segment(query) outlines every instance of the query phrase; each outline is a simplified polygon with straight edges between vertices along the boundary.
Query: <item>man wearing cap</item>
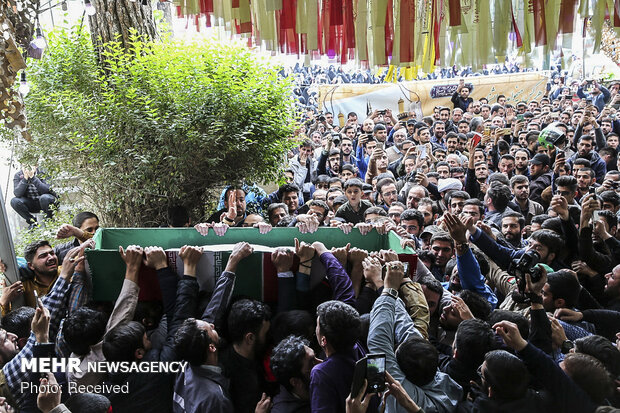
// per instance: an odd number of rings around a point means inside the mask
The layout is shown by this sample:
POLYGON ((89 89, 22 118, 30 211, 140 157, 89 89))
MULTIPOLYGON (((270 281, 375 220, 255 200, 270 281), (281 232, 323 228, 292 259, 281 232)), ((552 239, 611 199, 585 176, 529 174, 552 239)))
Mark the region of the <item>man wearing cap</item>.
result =
POLYGON ((529 169, 530 173, 530 198, 528 199, 543 204, 541 195, 544 190, 551 185, 552 178, 552 174, 550 171, 550 159, 548 155, 542 154, 536 154, 530 161, 529 169))

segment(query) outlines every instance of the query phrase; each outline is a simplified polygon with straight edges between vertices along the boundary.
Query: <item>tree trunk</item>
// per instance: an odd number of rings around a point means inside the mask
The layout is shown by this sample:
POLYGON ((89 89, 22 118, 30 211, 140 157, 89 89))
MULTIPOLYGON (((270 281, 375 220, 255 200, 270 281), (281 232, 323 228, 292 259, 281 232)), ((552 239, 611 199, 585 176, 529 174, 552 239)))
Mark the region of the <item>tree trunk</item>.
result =
POLYGON ((138 35, 142 35, 148 40, 152 40, 157 36, 157 32, 150 0, 144 6, 141 0, 136 1, 124 0, 91 0, 92 4, 96 8, 96 13, 89 17, 92 41, 99 55, 102 45, 108 42, 118 40, 125 48, 129 48, 130 43, 131 29, 135 29, 138 35))

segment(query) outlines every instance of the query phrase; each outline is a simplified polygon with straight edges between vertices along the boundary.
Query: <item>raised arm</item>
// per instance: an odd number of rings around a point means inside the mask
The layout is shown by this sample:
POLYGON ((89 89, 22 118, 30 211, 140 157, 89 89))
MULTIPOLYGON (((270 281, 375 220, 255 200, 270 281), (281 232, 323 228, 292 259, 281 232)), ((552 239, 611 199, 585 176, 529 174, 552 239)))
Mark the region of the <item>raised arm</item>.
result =
POLYGON ((235 283, 237 267, 240 261, 249 256, 253 253, 253 248, 246 242, 241 242, 236 244, 233 248, 224 271, 218 279, 209 303, 203 312, 202 319, 207 322, 215 324, 216 329, 222 327, 225 313, 230 301, 235 283))
POLYGON ((343 267, 335 256, 327 249, 323 243, 317 241, 312 244, 320 258, 326 269, 326 276, 333 292, 333 299, 341 301, 355 307, 355 294, 351 280, 343 267))

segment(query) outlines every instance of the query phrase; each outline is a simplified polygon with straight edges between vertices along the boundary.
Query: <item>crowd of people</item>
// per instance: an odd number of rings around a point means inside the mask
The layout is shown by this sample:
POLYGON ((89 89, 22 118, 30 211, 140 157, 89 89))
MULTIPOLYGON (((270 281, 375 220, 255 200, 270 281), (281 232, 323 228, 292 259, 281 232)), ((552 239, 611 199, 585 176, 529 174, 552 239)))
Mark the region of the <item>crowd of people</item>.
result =
MULTIPOLYGON (((418 255, 417 266, 405 266, 393 250, 367 251, 347 245, 329 249, 321 242, 294 242, 294 248, 277 248, 270 258, 277 271, 277 302, 266 302, 233 295, 237 266, 254 251, 246 241, 236 244, 211 293, 199 291, 195 268, 203 253, 200 246, 184 246, 179 253, 184 265, 184 277, 175 275, 162 248, 131 246, 118 250, 127 267, 122 288, 113 308, 92 300, 92 281, 84 266, 84 250, 93 246, 92 236, 100 224, 95 214, 84 212, 58 230, 58 238, 75 238, 53 249, 45 239, 32 244, 25 250, 21 281, 3 289, 0 304, 2 310, 0 396, 5 397, 0 410, 10 405, 21 411, 61 411, 172 412, 609 412, 620 406, 620 234, 617 227, 620 208, 619 133, 620 84, 605 86, 587 80, 572 86, 559 77, 539 101, 508 102, 501 94, 495 102, 472 95, 462 80, 452 99, 453 107, 436 107, 430 116, 397 120, 389 110, 376 110, 365 118, 351 112, 341 128, 331 113, 309 114, 298 134, 301 143, 289 155, 286 182, 269 195, 251 183, 224 189, 217 212, 194 228, 205 237, 219 237, 239 227, 256 227, 261 235, 289 226, 310 235, 325 226, 346 233, 395 232, 401 239, 401 247, 418 255), (90 361, 187 362, 187 369, 178 373, 56 373, 40 380, 58 385, 62 391, 23 391, 22 383, 38 382, 40 375, 19 369, 23 359, 54 356, 90 361), (163 302, 138 302, 141 266, 157 272, 163 302), (67 394, 69 383, 127 385, 128 392, 67 394), (314 287, 309 280, 317 258, 325 269, 324 279, 314 287), (360 383, 359 364, 372 361, 360 383), (27 305, 16 309, 12 303, 22 295, 27 305)), ((169 226, 190 226, 189 216, 182 207, 169 212, 169 226)))

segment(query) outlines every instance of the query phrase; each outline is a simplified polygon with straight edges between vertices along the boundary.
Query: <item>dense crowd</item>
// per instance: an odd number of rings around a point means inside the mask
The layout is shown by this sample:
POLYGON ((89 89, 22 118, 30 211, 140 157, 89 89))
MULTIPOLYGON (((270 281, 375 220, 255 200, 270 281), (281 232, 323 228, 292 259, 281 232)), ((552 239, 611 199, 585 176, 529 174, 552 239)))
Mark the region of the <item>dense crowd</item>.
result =
MULTIPOLYGON (((348 245, 328 250, 322 242, 295 242, 295 248, 278 248, 270 255, 277 272, 277 302, 263 302, 233 295, 237 266, 254 251, 249 243, 236 244, 211 293, 200 292, 195 272, 203 250, 197 246, 184 246, 179 253, 186 275, 177 277, 161 248, 132 246, 119 250, 127 268, 121 291, 113 309, 92 300, 92 285, 82 257, 100 223, 95 215, 84 211, 58 230, 58 238, 75 238, 53 249, 44 239, 26 248, 20 282, 4 288, 0 301, 2 311, 0 395, 6 398, 1 408, 11 405, 23 411, 106 411, 110 405, 115 412, 418 412, 606 412, 620 406, 620 234, 617 230, 620 207, 619 134, 620 83, 606 88, 595 80, 570 84, 557 75, 541 100, 509 103, 501 94, 494 103, 471 95, 463 80, 452 98, 453 107, 439 107, 422 119, 396 117, 388 110, 376 110, 366 118, 350 112, 342 128, 330 113, 308 113, 296 149, 289 154, 286 182, 269 195, 256 185, 229 186, 223 191, 218 210, 195 230, 207 237, 219 237, 239 227, 256 227, 261 235, 289 226, 309 235, 326 226, 345 233, 393 232, 400 237, 402 248, 417 252, 417 265, 408 267, 393 250, 368 251, 348 245), (181 373, 57 373, 40 380, 59 384, 64 391, 23 391, 22 383, 39 382, 39 375, 20 370, 21 360, 48 356, 77 357, 83 365, 91 361, 123 361, 136 363, 186 361, 188 367, 181 373), (140 269, 143 265, 157 272, 163 302, 138 302, 140 269), (67 394, 69 384, 128 386, 129 391, 67 394), (319 261, 325 274, 319 285, 310 284, 310 274, 319 261), (27 306, 13 309, 12 302, 22 295, 27 306)), ((189 217, 183 207, 169 210, 169 226, 190 226, 189 217)))

